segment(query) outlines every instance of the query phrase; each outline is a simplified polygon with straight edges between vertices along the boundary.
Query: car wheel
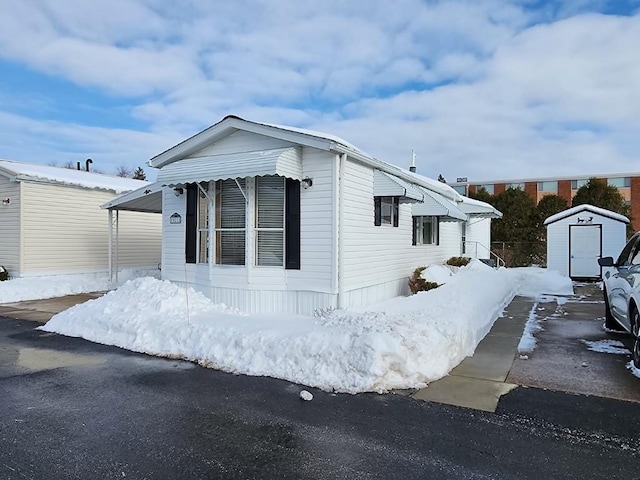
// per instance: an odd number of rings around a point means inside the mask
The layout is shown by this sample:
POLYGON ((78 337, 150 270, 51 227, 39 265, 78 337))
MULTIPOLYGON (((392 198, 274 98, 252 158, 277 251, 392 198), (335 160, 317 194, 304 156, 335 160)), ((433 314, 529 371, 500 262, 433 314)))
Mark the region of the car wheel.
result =
POLYGON ((607 291, 604 290, 605 318, 605 323, 604 325, 607 330, 616 331, 625 331, 616 321, 613 316, 611 312, 610 305, 608 299, 607 291))
POLYGON ((633 342, 632 355, 633 363, 636 368, 640 368, 640 315, 638 311, 637 307, 634 307, 632 314, 632 330, 633 342))

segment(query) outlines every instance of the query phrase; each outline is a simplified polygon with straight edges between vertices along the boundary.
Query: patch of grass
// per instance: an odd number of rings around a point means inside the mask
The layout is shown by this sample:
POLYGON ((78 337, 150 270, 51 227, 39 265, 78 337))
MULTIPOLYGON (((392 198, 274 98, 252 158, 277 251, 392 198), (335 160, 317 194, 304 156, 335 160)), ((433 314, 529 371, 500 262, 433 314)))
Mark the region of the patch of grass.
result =
POLYGON ((428 281, 422 278, 421 273, 428 267, 417 267, 414 271, 408 282, 409 290, 414 294, 423 291, 427 291, 441 286, 437 283, 428 281))
POLYGON ((447 266, 448 265, 459 267, 465 266, 472 260, 468 257, 455 256, 450 258, 446 261, 447 266))

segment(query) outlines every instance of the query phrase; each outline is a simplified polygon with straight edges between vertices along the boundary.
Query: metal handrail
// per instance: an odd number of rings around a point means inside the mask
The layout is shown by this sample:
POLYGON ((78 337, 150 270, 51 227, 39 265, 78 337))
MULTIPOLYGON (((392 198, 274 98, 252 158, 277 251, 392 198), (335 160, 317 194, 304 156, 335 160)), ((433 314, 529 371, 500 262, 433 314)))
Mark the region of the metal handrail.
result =
POLYGON ((475 254, 473 258, 479 258, 478 253, 478 246, 482 247, 482 249, 488 253, 490 258, 494 258, 496 262, 497 267, 502 267, 506 266, 506 262, 500 257, 492 251, 487 247, 481 243, 476 241, 463 241, 463 251, 467 252, 467 245, 473 245, 475 249, 475 254))

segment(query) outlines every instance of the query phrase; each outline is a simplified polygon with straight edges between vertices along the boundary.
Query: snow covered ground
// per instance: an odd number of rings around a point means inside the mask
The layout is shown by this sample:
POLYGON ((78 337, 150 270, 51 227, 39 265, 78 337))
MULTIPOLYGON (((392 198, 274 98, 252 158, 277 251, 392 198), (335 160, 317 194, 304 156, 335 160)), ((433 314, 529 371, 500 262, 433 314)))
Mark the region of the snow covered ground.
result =
POLYGON ((250 315, 222 305, 217 305, 192 289, 186 290, 169 282, 146 278, 135 279, 102 297, 71 308, 53 317, 42 329, 154 355, 182 358, 229 372, 280 378, 329 391, 357 393, 366 391, 383 392, 391 389, 420 388, 445 375, 467 356, 472 355, 476 347, 514 295, 573 294, 570 279, 539 268, 507 269, 495 270, 475 261, 466 267, 452 269, 453 275, 439 288, 408 297, 400 297, 360 310, 336 310, 317 317, 286 314, 250 315))
MULTIPOLYGON (((109 281, 108 273, 97 273, 95 274, 81 274, 18 278, 0 282, 0 304, 10 303, 29 300, 44 299, 76 294, 111 290, 115 286, 109 281)), ((154 271, 130 269, 124 269, 118 273, 118 283, 122 284, 131 279, 146 276, 159 275, 160 271, 154 271)))

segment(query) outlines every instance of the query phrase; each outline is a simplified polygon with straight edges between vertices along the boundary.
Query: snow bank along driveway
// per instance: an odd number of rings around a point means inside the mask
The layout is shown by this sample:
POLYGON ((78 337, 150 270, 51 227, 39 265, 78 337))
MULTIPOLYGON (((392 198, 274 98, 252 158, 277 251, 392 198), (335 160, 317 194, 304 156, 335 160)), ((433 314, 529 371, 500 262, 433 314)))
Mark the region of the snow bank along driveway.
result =
POLYGON ((289 314, 249 315, 223 305, 217 305, 192 289, 188 291, 169 282, 146 278, 135 279, 102 297, 76 306, 55 316, 41 329, 155 355, 186 358, 205 366, 230 372, 275 377, 327 390, 355 393, 368 391, 381 392, 391 389, 420 388, 446 374, 474 350, 504 308, 516 294, 573 293, 570 280, 543 269, 493 269, 475 261, 460 269, 441 287, 409 297, 400 297, 363 310, 337 310, 316 318, 289 314))

